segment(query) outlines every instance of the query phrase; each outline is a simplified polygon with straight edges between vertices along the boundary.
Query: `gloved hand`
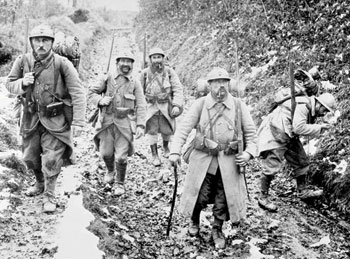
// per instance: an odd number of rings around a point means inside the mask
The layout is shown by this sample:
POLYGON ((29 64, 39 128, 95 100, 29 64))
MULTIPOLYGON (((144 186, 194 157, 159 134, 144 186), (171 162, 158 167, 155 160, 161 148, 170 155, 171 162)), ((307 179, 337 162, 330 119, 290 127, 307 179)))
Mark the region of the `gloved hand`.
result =
POLYGON ((180 114, 180 108, 176 106, 174 106, 171 113, 173 114, 170 114, 174 117, 181 115, 180 114))
POLYGON ((181 158, 180 154, 170 154, 169 159, 171 165, 175 167, 176 167, 181 164, 181 158))
POLYGON ((107 106, 111 103, 112 99, 112 97, 108 96, 104 96, 101 100, 100 98, 99 105, 102 106, 107 106))
POLYGON ((143 136, 144 136, 145 132, 145 129, 142 127, 138 126, 136 127, 136 131, 135 138, 137 139, 143 136))
POLYGON ((235 155, 236 163, 237 165, 242 166, 246 166, 247 162, 250 160, 251 156, 248 152, 244 151, 243 151, 241 155, 237 154, 235 155))

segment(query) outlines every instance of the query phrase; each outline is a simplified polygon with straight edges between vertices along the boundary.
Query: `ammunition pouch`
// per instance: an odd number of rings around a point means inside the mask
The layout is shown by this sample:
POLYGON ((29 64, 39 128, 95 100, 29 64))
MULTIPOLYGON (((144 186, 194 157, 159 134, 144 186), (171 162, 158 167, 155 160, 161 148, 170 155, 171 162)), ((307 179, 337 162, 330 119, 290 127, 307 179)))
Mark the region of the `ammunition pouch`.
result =
POLYGON ((116 117, 119 119, 123 119, 129 116, 132 116, 134 113, 134 109, 122 107, 119 107, 115 108, 116 117))
POLYGON ((42 114, 47 117, 55 117, 62 114, 64 110, 64 106, 63 102, 54 102, 48 105, 43 105, 37 104, 33 102, 29 102, 26 106, 27 113, 28 112, 32 114, 37 112, 42 114))
MULTIPOLYGON (((62 114, 63 112, 63 102, 54 102, 46 106, 46 112, 44 112, 44 115, 48 117, 55 117, 62 114)), ((45 107, 44 105, 43 107, 45 107)))
POLYGON ((194 149, 207 153, 210 155, 215 156, 221 151, 224 151, 225 156, 226 155, 230 155, 237 154, 238 152, 238 141, 233 141, 228 143, 222 144, 212 140, 208 138, 204 135, 197 129, 196 135, 194 139, 193 145, 194 149))
POLYGON ((167 103, 169 100, 169 94, 167 93, 161 93, 156 95, 152 95, 147 93, 145 94, 146 100, 147 102, 152 104, 159 103, 167 103))

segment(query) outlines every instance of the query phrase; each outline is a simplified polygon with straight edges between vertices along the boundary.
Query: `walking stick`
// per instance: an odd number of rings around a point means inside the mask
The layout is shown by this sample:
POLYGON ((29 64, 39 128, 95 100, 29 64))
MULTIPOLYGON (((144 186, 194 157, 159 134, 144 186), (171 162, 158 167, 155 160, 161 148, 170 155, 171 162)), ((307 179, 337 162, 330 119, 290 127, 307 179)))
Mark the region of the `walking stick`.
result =
MULTIPOLYGON (((237 107, 238 119, 237 127, 238 129, 238 138, 237 136, 238 144, 238 152, 240 156, 243 152, 244 147, 243 146, 243 135, 241 122, 242 118, 241 109, 241 104, 239 103, 237 107)), ((236 68, 237 88, 237 96, 239 100, 241 100, 240 96, 239 81, 240 77, 239 76, 239 66, 238 53, 238 49, 237 38, 235 41, 236 61, 236 68)), ((239 173, 243 174, 248 200, 251 201, 245 172, 245 166, 240 166, 238 167, 239 173)))
POLYGON ((173 213, 174 208, 176 199, 177 190, 178 182, 177 165, 174 165, 174 172, 175 182, 172 201, 168 222, 166 234, 168 236, 169 236, 171 225, 171 224, 173 213))

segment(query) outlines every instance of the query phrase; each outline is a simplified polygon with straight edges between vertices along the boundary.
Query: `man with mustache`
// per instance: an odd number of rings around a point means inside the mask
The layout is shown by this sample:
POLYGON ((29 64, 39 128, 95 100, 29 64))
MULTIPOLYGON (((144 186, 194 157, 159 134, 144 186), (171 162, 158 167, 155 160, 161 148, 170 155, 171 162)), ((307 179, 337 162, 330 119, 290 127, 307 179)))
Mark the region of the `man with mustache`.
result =
POLYGON ((169 142, 175 130, 175 118, 179 116, 182 112, 183 100, 183 87, 175 71, 171 68, 165 65, 165 54, 163 50, 157 47, 151 49, 149 54, 150 66, 141 72, 141 83, 144 89, 147 103, 146 132, 150 146, 152 155, 152 164, 157 167, 161 165, 161 162, 158 153, 157 143, 158 141, 158 133, 161 133, 163 144, 163 156, 167 158, 169 155, 169 142))
POLYGON ((70 61, 63 57, 53 53, 52 48, 54 40, 53 30, 47 25, 40 25, 32 29, 29 38, 32 52, 19 56, 15 61, 7 81, 6 87, 11 93, 23 96, 23 110, 21 115, 20 130, 22 141, 23 158, 29 170, 33 171, 36 179, 36 184, 25 193, 29 196, 36 196, 44 192, 43 205, 43 211, 48 213, 56 211, 55 189, 57 178, 65 161, 72 162, 73 140, 73 135, 80 135, 85 122, 85 114, 86 104, 85 91, 82 85, 77 72, 70 61))
POLYGON ((127 157, 132 155, 134 151, 133 142, 134 138, 133 133, 136 139, 144 135, 146 108, 146 103, 141 84, 132 74, 135 59, 133 54, 129 51, 125 50, 117 55, 116 60, 116 71, 109 73, 93 85, 89 91, 89 97, 92 103, 104 110, 103 115, 102 127, 96 130, 94 138, 95 143, 107 167, 107 171, 104 177, 105 184, 113 185, 116 176, 116 185, 112 187, 114 195, 119 196, 125 193, 125 189, 124 184, 126 175, 127 163, 127 157))
POLYGON ((172 165, 177 166, 180 162, 182 148, 192 130, 196 128, 196 136, 194 142, 194 149, 189 157, 189 169, 185 179, 183 193, 180 201, 179 210, 183 215, 192 217, 188 233, 192 236, 198 236, 201 211, 206 208, 208 204, 214 204, 213 209, 214 221, 212 227, 212 237, 216 247, 220 249, 225 248, 226 243, 222 228, 224 221, 238 222, 246 216, 246 192, 243 173, 242 175, 236 166, 245 166, 257 153, 257 142, 255 126, 247 106, 237 98, 229 94, 229 84, 231 80, 227 71, 222 68, 214 68, 208 75, 208 80, 210 92, 206 96, 195 100, 176 130, 171 147, 169 159, 172 165), (239 130, 242 134, 244 151, 240 154, 238 152, 239 130), (238 111, 242 112, 238 116, 238 111))

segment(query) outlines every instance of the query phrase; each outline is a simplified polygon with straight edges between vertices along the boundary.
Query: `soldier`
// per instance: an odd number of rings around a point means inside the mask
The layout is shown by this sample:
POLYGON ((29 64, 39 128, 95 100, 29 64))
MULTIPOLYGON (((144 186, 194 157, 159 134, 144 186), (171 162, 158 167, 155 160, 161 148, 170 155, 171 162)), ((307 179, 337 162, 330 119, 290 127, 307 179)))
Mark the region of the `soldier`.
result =
POLYGON ((334 96, 328 93, 324 93, 318 97, 312 96, 297 96, 295 112, 292 121, 291 108, 291 100, 289 99, 281 104, 271 113, 264 119, 258 130, 258 149, 262 164, 263 170, 261 177, 261 191, 258 202, 261 207, 269 211, 273 212, 277 211, 277 207, 270 199, 268 193, 271 182, 276 174, 282 169, 284 157, 293 170, 297 185, 298 195, 301 199, 317 198, 323 194, 322 190, 313 190, 309 188, 306 183, 306 178, 309 167, 309 160, 301 142, 299 136, 317 137, 330 127, 328 123, 314 124, 317 117, 322 117, 328 112, 333 112, 336 107, 336 102, 334 96))
POLYGON ((85 92, 78 75, 72 64, 65 58, 53 53, 52 48, 54 37, 52 29, 46 25, 39 25, 32 30, 29 36, 29 40, 33 51, 18 57, 15 61, 7 81, 6 87, 11 93, 23 96, 23 110, 20 125, 20 135, 22 136, 23 158, 28 168, 33 171, 36 179, 36 184, 25 193, 29 196, 35 196, 44 192, 43 207, 43 212, 54 212, 56 208, 55 193, 56 182, 65 158, 72 162, 73 141, 72 130, 75 136, 80 134, 85 123, 85 115, 86 103, 85 92))
POLYGON ((152 154, 152 164, 155 166, 160 166, 161 162, 158 153, 157 145, 158 139, 158 133, 161 133, 163 144, 163 156, 167 158, 169 155, 169 142, 175 130, 175 118, 181 114, 183 109, 183 87, 175 71, 171 68, 164 65, 165 59, 165 54, 163 50, 159 48, 152 48, 149 54, 150 66, 141 72, 141 84, 143 85, 147 103, 146 130, 152 154))
POLYGON ((243 175, 239 171, 237 166, 245 166, 249 160, 256 155, 256 128, 246 105, 237 98, 229 94, 229 87, 230 77, 226 70, 221 68, 214 68, 208 75, 210 93, 204 97, 196 100, 180 124, 175 133, 171 148, 169 160, 175 167, 179 164, 182 147, 192 129, 196 128, 196 135, 194 143, 194 149, 189 157, 189 170, 186 176, 179 209, 184 215, 191 216, 191 223, 188 231, 191 236, 197 236, 199 232, 200 212, 210 203, 214 203, 213 210, 214 220, 212 228, 212 237, 217 248, 224 248, 226 244, 222 229, 223 222, 229 220, 237 222, 246 216, 246 207, 245 196, 246 192, 243 175), (244 141, 244 150, 240 156, 238 152, 238 132, 242 133, 244 141), (241 109, 241 114, 236 113, 241 109))
POLYGON ((146 103, 141 84, 132 74, 133 66, 135 60, 133 54, 127 50, 122 53, 119 53, 116 58, 116 64, 117 68, 114 73, 108 73, 106 78, 106 76, 90 89, 89 96, 93 104, 103 109, 99 119, 102 123, 101 128, 96 128, 96 132, 94 139, 96 145, 105 163, 108 170, 104 177, 105 184, 113 184, 115 175, 117 170, 116 182, 118 183, 113 188, 114 194, 118 196, 125 193, 124 183, 126 174, 127 164, 127 157, 132 155, 134 151, 133 142, 133 133, 137 139, 144 135, 146 110, 146 103))

